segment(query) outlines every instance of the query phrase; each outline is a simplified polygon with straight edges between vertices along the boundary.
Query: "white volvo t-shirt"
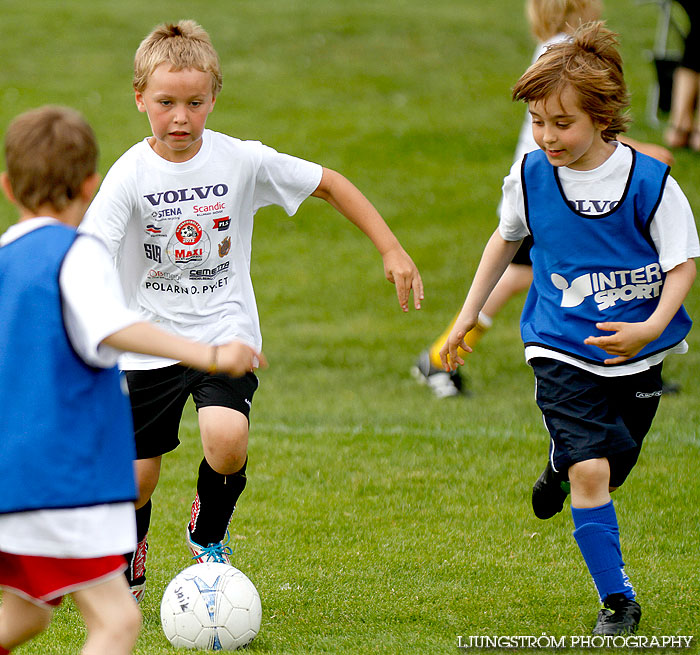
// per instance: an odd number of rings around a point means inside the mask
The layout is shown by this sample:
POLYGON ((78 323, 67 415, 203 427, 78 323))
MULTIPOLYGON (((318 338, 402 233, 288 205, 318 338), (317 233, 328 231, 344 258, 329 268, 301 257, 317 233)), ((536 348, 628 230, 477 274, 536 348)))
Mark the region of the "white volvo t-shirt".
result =
MULTIPOLYGON (((254 215, 259 208, 272 204, 279 205, 291 216, 320 183, 322 174, 321 165, 280 153, 258 142, 241 140, 205 129, 200 150, 191 160, 180 163, 170 162, 157 155, 145 140, 132 147, 111 167, 80 228, 102 239, 115 259, 128 305, 144 319, 160 324, 162 328, 188 338, 215 344, 237 339, 261 350, 262 342, 258 314, 250 273, 251 246, 254 215)), ((126 353, 119 364, 124 370, 160 368, 174 361, 126 353)))

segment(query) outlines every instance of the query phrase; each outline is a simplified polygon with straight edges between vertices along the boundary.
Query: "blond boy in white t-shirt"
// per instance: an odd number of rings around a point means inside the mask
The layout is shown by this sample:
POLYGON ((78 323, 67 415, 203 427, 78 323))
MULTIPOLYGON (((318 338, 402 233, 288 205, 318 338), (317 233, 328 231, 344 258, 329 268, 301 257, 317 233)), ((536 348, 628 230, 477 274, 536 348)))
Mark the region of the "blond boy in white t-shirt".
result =
MULTIPOLYGON (((153 135, 126 152, 110 170, 86 218, 85 229, 103 239, 117 262, 129 307, 179 334, 216 344, 236 338, 259 349, 262 341, 250 273, 251 242, 254 213, 261 207, 275 203, 293 215, 303 200, 312 195, 325 200, 368 235, 383 257, 385 277, 395 284, 401 309, 406 312, 412 290, 416 309, 423 297, 422 282, 414 264, 371 203, 341 174, 312 163, 280 153, 259 143, 240 140, 205 129, 207 117, 214 108, 222 83, 218 57, 205 30, 188 19, 173 25, 160 25, 142 43, 136 52, 134 85, 137 108, 148 116, 153 135)), ((204 455, 200 465, 196 495, 185 537, 195 560, 229 561, 230 550, 224 542, 230 518, 245 484, 250 406, 259 381, 252 374, 238 380, 196 372, 172 360, 126 357, 120 364, 127 374, 136 430, 139 497, 137 504, 138 543, 128 575, 134 597, 141 598, 145 587, 145 563, 152 494, 159 478, 162 455, 177 447, 179 423, 184 403, 191 394, 197 408, 204 455)))

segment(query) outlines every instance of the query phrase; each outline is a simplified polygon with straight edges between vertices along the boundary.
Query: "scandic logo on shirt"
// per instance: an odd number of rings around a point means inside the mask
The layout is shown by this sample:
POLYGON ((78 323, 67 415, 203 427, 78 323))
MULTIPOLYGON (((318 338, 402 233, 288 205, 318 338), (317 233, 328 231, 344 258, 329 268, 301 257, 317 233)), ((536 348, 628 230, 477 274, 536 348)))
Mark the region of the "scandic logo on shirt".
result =
POLYGON ((158 206, 162 203, 173 204, 175 203, 199 200, 205 200, 211 196, 222 197, 228 193, 228 186, 221 182, 220 184, 195 187, 173 190, 168 190, 150 194, 144 194, 144 198, 154 207, 158 206))
POLYGON ((660 266, 657 262, 632 270, 624 270, 586 273, 577 277, 570 284, 561 274, 553 273, 550 277, 553 285, 562 292, 561 307, 575 307, 580 305, 587 297, 592 296, 600 311, 613 307, 618 301, 628 302, 637 299, 647 299, 659 297, 663 283, 660 266))

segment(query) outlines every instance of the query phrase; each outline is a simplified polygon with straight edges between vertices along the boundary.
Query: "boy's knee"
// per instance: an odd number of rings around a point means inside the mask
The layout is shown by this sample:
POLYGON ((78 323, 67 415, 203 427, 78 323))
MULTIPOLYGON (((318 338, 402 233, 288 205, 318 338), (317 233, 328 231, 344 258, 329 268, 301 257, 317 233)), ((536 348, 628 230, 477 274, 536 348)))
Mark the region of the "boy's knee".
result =
POLYGON ((607 458, 599 458, 578 462, 572 465, 569 469, 569 478, 572 484, 577 486, 596 487, 603 486, 608 487, 610 479, 610 467, 607 458))
POLYGON ((228 414, 220 415, 216 418, 223 416, 228 420, 206 421, 200 420, 200 424, 204 454, 207 461, 214 470, 221 474, 229 475, 238 472, 244 465, 247 457, 248 439, 248 422, 245 416, 232 410, 228 410, 228 414))
POLYGON ((205 459, 213 470, 222 475, 231 475, 239 472, 245 464, 247 459, 247 448, 228 448, 224 447, 209 447, 204 449, 205 459))

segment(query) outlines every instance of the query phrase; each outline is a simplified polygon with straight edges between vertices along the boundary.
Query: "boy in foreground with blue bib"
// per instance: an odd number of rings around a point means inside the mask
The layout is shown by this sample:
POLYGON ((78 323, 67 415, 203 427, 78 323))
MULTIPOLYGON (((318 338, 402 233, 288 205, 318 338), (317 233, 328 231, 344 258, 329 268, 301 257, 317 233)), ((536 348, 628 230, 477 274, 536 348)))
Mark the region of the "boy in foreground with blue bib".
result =
POLYGON ((70 593, 86 624, 88 634, 82 655, 131 654, 142 620, 122 572, 128 567, 123 555, 136 545, 134 453, 134 434, 129 400, 116 361, 123 350, 179 358, 204 371, 215 365, 216 369, 239 378, 253 370, 262 356, 238 340, 215 347, 172 335, 146 322, 126 307, 115 269, 104 245, 94 238, 76 232, 100 179, 96 170, 98 150, 93 131, 77 112, 63 107, 43 107, 18 116, 8 127, 5 139, 7 170, 0 178, 4 192, 18 208, 21 218, 0 237, 0 393, 4 406, 0 446, 0 586, 3 590, 0 612, 0 655, 6 654, 45 629, 63 596, 70 593))
POLYGON ((532 501, 535 515, 546 520, 561 511, 570 487, 575 538, 603 603, 593 632, 598 636, 635 633, 642 613, 634 589, 624 570, 616 513, 609 493, 622 484, 636 463, 661 397, 661 366, 666 354, 686 352, 691 322, 682 305, 696 275, 695 259, 700 253, 696 228, 689 203, 664 164, 616 141, 616 136, 626 129, 628 97, 615 35, 596 22, 579 27, 570 40, 550 47, 523 75, 513 90, 513 99, 528 102, 534 138, 540 149, 517 160, 504 182, 500 223, 486 247, 460 315, 440 355, 446 371, 464 363, 457 350, 471 351, 463 338, 476 324, 482 306, 526 235, 534 238, 531 253, 534 279, 520 320, 526 358, 535 372, 537 401, 551 438, 549 463, 533 488, 532 501))

